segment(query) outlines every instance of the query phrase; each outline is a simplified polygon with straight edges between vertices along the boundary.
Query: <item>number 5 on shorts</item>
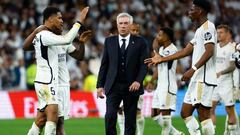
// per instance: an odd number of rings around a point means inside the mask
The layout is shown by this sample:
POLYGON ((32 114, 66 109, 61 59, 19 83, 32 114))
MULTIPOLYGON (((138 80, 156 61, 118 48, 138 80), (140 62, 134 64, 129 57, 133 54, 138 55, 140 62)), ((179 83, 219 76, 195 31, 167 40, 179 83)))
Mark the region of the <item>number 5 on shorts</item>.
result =
POLYGON ((51 87, 50 90, 52 95, 55 95, 55 91, 53 87, 51 87))

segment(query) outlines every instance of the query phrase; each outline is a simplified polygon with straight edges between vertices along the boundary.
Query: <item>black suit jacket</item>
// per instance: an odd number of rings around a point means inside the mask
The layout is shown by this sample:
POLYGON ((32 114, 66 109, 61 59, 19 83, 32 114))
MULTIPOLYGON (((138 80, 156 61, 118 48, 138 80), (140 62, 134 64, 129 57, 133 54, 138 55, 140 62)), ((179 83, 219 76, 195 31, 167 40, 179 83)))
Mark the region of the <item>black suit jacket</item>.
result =
MULTIPOLYGON (((142 83, 144 79, 147 72, 147 67, 144 63, 144 58, 145 60, 148 56, 149 52, 149 47, 148 49, 147 44, 143 38, 139 36, 136 36, 130 35, 130 37, 126 58, 126 75, 127 85, 130 85, 129 86, 135 81, 139 82, 141 85, 139 90, 135 92, 138 95, 143 94, 143 88, 142 83)), ((118 52, 119 44, 118 35, 114 36, 112 36, 105 39, 103 55, 99 72, 97 84, 97 88, 101 88, 101 87, 105 89, 105 93, 106 95, 110 92, 113 85, 116 79, 117 74, 118 70, 118 52)))

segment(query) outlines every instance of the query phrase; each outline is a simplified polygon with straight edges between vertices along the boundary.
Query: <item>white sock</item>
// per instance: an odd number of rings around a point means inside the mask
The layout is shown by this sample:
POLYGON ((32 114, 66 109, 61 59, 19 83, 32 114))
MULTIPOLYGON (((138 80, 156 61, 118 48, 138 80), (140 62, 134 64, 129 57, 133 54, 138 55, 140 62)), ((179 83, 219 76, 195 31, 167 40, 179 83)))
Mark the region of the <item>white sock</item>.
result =
POLYGON ((201 123, 203 135, 214 135, 215 133, 214 127, 213 123, 211 119, 207 119, 201 122, 201 123))
POLYGON ((140 114, 141 115, 137 115, 137 135, 143 135, 144 129, 145 121, 144 117, 140 114))
POLYGON ((56 135, 56 123, 51 121, 47 121, 45 126, 45 130, 44 135, 56 135))
POLYGON ((195 118, 194 116, 190 116, 186 118, 185 117, 185 121, 186 127, 187 127, 190 134, 191 135, 201 135, 201 134, 198 122, 195 118))
POLYGON ((118 118, 117 116, 118 119, 118 123, 120 131, 120 135, 124 135, 124 124, 125 120, 124 119, 124 115, 122 114, 118 114, 118 118))
POLYGON ((234 109, 236 118, 236 123, 237 127, 236 131, 236 135, 240 135, 240 128, 239 121, 239 117, 236 111, 236 109, 234 109))
POLYGON ((162 131, 161 135, 169 135, 170 134, 171 120, 171 116, 169 115, 164 115, 163 117, 162 115, 163 126, 162 127, 162 131))
POLYGON ((228 129, 229 135, 236 135, 237 131, 237 125, 236 124, 234 125, 228 125, 228 129))
POLYGON ((27 135, 39 135, 40 133, 40 129, 39 128, 35 123, 34 121, 32 125, 32 126, 29 130, 27 135))
POLYGON ((170 134, 175 135, 182 135, 184 133, 178 130, 172 125, 171 124, 170 133, 170 134))
POLYGON ((153 118, 154 121, 162 127, 163 126, 162 115, 160 114, 154 117, 153 118))
POLYGON ((225 122, 225 126, 224 135, 228 135, 228 116, 227 114, 225 122))

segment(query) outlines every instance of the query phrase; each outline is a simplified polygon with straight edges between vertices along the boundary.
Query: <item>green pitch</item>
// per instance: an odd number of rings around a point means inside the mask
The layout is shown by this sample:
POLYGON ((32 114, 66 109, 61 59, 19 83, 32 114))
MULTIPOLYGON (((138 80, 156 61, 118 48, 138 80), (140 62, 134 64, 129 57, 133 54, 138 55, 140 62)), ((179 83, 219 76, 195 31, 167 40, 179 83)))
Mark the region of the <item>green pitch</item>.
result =
MULTIPOLYGON (((71 119, 66 121, 65 123, 65 127, 67 135, 104 135, 104 119, 98 118, 85 118, 83 119, 71 119)), ((0 134, 3 135, 26 135, 28 130, 30 127, 33 121, 32 119, 18 119, 16 120, 0 120, 0 134)), ((159 135, 161 131, 160 127, 150 118, 146 118, 145 125, 144 135, 159 135)), ((172 121, 173 121, 173 125, 178 129, 186 133, 187 133, 187 130, 184 123, 182 119, 178 117, 174 117, 172 121)), ((223 116, 219 116, 221 117, 217 117, 217 124, 216 135, 219 135, 223 133, 224 129, 225 117, 223 116)))

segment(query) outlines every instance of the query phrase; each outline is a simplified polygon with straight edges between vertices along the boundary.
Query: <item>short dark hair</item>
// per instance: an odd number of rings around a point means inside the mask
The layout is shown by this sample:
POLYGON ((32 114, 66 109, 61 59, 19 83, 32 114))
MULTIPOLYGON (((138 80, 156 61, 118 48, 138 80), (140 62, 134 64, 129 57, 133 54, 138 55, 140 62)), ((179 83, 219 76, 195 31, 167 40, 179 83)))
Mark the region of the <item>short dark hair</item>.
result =
POLYGON ((217 29, 225 29, 226 32, 230 32, 231 30, 231 29, 228 25, 224 24, 221 24, 217 26, 217 29))
POLYGON ((44 22, 50 17, 53 15, 58 13, 59 12, 61 11, 57 8, 55 7, 48 7, 44 9, 43 14, 43 22, 44 22))
POLYGON ((161 30, 166 34, 167 34, 168 37, 171 42, 174 42, 174 33, 172 29, 168 27, 163 27, 159 29, 161 30))
POLYGON ((201 8, 207 13, 211 11, 211 3, 207 0, 193 0, 193 4, 201 8))

